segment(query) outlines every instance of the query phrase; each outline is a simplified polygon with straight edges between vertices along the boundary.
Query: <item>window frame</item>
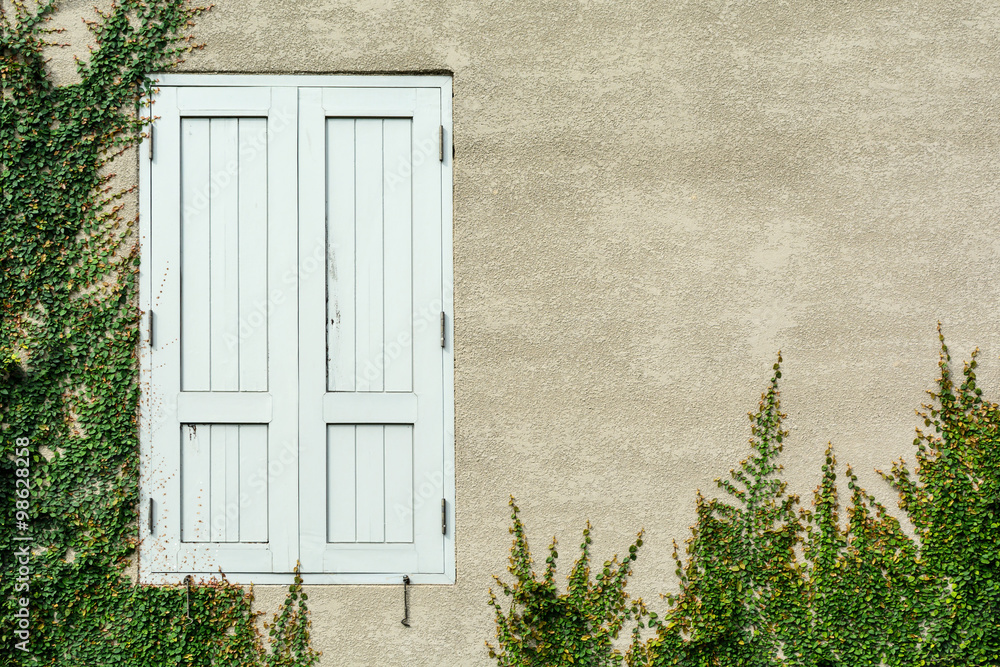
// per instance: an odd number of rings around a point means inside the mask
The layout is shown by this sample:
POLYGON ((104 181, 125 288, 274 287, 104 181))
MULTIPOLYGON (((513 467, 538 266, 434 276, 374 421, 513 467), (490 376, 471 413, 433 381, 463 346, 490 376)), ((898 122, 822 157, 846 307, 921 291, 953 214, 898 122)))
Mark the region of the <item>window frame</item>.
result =
MULTIPOLYGON (((447 530, 443 536, 444 573, 304 573, 302 577, 306 584, 399 584, 404 574, 415 584, 454 584, 456 580, 455 545, 455 430, 453 318, 453 249, 452 78, 447 75, 298 75, 213 74, 151 74, 154 86, 188 87, 296 88, 296 97, 303 88, 436 88, 441 92, 441 124, 443 129, 441 163, 441 231, 442 311, 446 313, 443 385, 443 485, 447 530)), ((147 400, 151 378, 149 337, 151 322, 145 316, 153 307, 155 288, 152 284, 150 239, 152 207, 151 196, 152 168, 148 151, 161 148, 150 143, 156 141, 154 123, 153 132, 147 132, 141 143, 139 153, 139 243, 140 247, 139 306, 143 314, 139 346, 141 398, 139 428, 140 445, 139 520, 139 579, 144 584, 174 584, 183 582, 190 573, 201 579, 216 579, 220 576, 201 573, 152 571, 148 551, 163 544, 154 531, 151 535, 146 512, 150 500, 147 464, 153 452, 150 431, 151 411, 147 400)), ((256 573, 225 573, 225 579, 238 584, 288 584, 294 575, 286 572, 260 572, 256 573)), ((155 104, 140 111, 148 118, 156 120, 155 104)), ((301 546, 301 527, 296 532, 301 546)), ((296 513, 296 520, 301 525, 301 517, 296 513)), ((295 223, 300 226, 298 210, 295 223)))

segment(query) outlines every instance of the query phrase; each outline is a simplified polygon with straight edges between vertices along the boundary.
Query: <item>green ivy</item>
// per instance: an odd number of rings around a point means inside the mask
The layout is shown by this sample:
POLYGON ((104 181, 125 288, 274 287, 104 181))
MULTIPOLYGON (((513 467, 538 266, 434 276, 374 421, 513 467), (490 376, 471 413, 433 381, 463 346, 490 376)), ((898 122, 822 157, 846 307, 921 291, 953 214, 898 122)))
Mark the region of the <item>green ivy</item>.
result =
POLYGON ((894 463, 891 472, 885 476, 900 493, 900 504, 915 526, 920 546, 920 558, 930 584, 928 601, 921 606, 926 622, 926 634, 919 647, 919 657, 927 665, 1000 665, 1000 406, 984 400, 976 382, 977 350, 963 368, 961 384, 955 387, 950 355, 942 337, 938 389, 930 395, 935 401, 919 413, 925 427, 932 427, 932 433, 919 430, 915 439, 917 467, 913 474, 901 461, 894 463))
POLYGON ((265 658, 264 663, 267 667, 308 667, 318 662, 319 654, 310 647, 310 624, 306 602, 308 597, 302 590, 302 580, 296 571, 294 582, 289 588, 289 593, 280 612, 275 614, 271 623, 267 625, 271 641, 270 652, 265 658))
POLYGON ((617 556, 605 562, 595 581, 591 576, 590 547, 592 541, 589 522, 583 532, 581 552, 568 577, 568 591, 561 594, 555 582, 557 552, 555 538, 550 545, 544 573, 540 579, 536 574, 518 508, 512 496, 510 500, 513 524, 510 530, 514 537, 508 570, 515 580, 509 584, 495 577, 504 595, 511 599, 506 613, 494 592, 490 590, 490 603, 495 612, 497 647, 487 644, 490 655, 505 667, 523 666, 527 667, 596 666, 621 664, 624 656, 612 645, 625 625, 633 619, 637 620, 636 634, 646 612, 641 600, 632 600, 625 590, 638 549, 642 544, 642 531, 629 549, 629 555, 619 561, 617 556))
POLYGON ((751 415, 753 455, 743 461, 739 469, 731 472, 731 480, 718 480, 719 487, 736 501, 734 505, 697 496, 697 525, 687 547, 688 561, 683 565, 674 548, 681 588, 680 594, 667 599, 674 605, 648 651, 659 653, 658 664, 676 664, 674 657, 683 654, 686 663, 698 665, 778 665, 777 653, 805 611, 800 597, 788 593, 798 589, 802 575, 795 561, 794 549, 802 528, 795 508, 797 497, 785 494, 786 484, 776 475, 781 468, 775 461, 788 434, 783 428, 777 386, 781 373, 776 362, 770 386, 762 398, 758 413, 751 415))
MULTIPOLYGON (((841 515, 836 462, 832 446, 826 451, 821 480, 808 510, 787 492, 776 459, 787 437, 779 402, 780 355, 757 412, 751 415, 751 455, 719 485, 723 499, 696 498, 697 519, 682 560, 675 545, 679 593, 665 596, 670 608, 660 618, 639 602, 629 607, 624 591, 628 570, 622 570, 615 588, 596 586, 597 598, 613 614, 602 621, 615 630, 634 618, 633 641, 623 657, 629 667, 895 666, 1000 666, 1000 407, 983 399, 976 382, 976 351, 964 366, 960 386, 955 386, 950 357, 942 334, 939 387, 920 415, 932 432, 917 432, 917 467, 912 471, 900 460, 883 477, 899 492, 900 506, 915 527, 917 539, 911 539, 892 515, 860 486, 850 466, 845 472, 850 497, 844 522, 841 515), (654 636, 641 636, 644 617, 654 636)), ((600 656, 584 664, 605 665, 622 659, 603 635, 585 634, 573 625, 581 618, 602 618, 571 603, 575 584, 571 577, 569 593, 559 593, 552 579, 556 555, 553 547, 544 579, 536 582, 524 534, 515 506, 511 568, 517 582, 503 590, 513 598, 510 612, 504 615, 491 592, 501 650, 489 649, 501 665, 578 664, 580 656, 600 656), (560 654, 574 657, 559 663, 560 654)))
POLYGON ((256 629, 252 592, 225 583, 184 587, 135 586, 125 572, 135 559, 138 540, 138 317, 136 291, 137 253, 135 221, 122 219, 125 191, 114 188, 113 160, 137 143, 144 124, 139 110, 151 92, 147 73, 169 69, 195 48, 187 31, 204 8, 188 6, 184 0, 118 0, 88 23, 95 45, 86 59, 77 60, 78 84, 54 86, 46 66, 45 49, 59 47, 48 24, 59 3, 13 1, 0 8, 0 71, 3 83, 0 110, 0 338, 0 504, 0 556, 6 572, 18 572, 17 556, 29 562, 28 592, 12 576, 0 580, 2 651, 22 664, 69 665, 311 665, 317 658, 309 647, 307 611, 297 576, 284 610, 275 619, 270 652, 256 629), (21 598, 28 599, 30 639, 19 647, 15 633, 21 598), (20 498, 16 480, 28 481, 29 498, 20 498))

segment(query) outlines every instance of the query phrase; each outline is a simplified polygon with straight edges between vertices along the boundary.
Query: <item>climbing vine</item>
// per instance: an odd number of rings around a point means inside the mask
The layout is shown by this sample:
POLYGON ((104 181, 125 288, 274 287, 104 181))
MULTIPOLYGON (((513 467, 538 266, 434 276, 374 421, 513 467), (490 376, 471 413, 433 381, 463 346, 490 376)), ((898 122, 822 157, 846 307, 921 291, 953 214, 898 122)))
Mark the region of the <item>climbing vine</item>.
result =
POLYGON ((590 546, 592 542, 590 523, 584 530, 581 552, 568 577, 568 592, 560 593, 555 582, 557 552, 555 539, 551 542, 544 572, 540 579, 534 571, 524 527, 519 517, 519 510, 512 496, 510 500, 513 524, 510 530, 514 537, 508 570, 514 578, 512 584, 495 577, 503 594, 512 600, 506 612, 491 589, 490 603, 494 610, 497 627, 497 646, 487 644, 490 655, 505 667, 560 667, 566 665, 598 665, 621 664, 624 656, 613 644, 627 623, 634 620, 633 631, 637 633, 647 613, 641 600, 632 600, 625 590, 638 549, 642 544, 642 531, 629 549, 629 555, 620 560, 616 556, 605 562, 595 581, 591 576, 590 546))
POLYGON ((921 605, 922 617, 928 619, 918 654, 927 665, 1000 665, 1000 406, 984 399, 976 379, 977 351, 963 367, 960 383, 956 386, 950 355, 942 337, 941 372, 933 402, 924 406, 920 415, 928 432, 919 429, 915 440, 917 467, 912 473, 902 462, 896 462, 886 477, 899 492, 902 507, 915 526, 920 547, 921 585, 926 587, 927 600, 921 605))
MULTIPOLYGON (((976 383, 976 351, 956 381, 948 349, 941 334, 940 376, 931 401, 919 413, 926 430, 917 429, 915 469, 898 460, 884 477, 899 494, 899 503, 916 530, 915 539, 861 486, 849 465, 845 473, 850 498, 842 517, 833 447, 827 447, 820 482, 809 508, 801 507, 797 497, 786 493, 776 459, 789 435, 783 428, 779 400, 780 356, 757 412, 751 415, 751 455, 725 480, 719 480, 721 499, 696 498, 697 520, 682 558, 674 546, 680 592, 665 597, 669 607, 660 618, 639 601, 629 604, 624 589, 629 572, 622 569, 614 587, 595 588, 612 615, 601 622, 612 629, 633 620, 633 642, 623 656, 630 667, 778 666, 831 667, 835 665, 909 667, 937 665, 990 666, 1000 665, 1000 406, 984 399, 976 383), (641 634, 644 619, 653 636, 641 634)), ((576 585, 571 577, 569 593, 559 593, 552 579, 556 554, 553 546, 543 582, 535 581, 523 528, 515 508, 511 568, 516 584, 502 589, 513 600, 506 616, 491 592, 501 650, 489 649, 501 665, 563 664, 532 660, 540 646, 551 656, 572 655, 565 664, 610 665, 623 657, 607 650, 604 636, 553 630, 596 616, 569 603, 576 585)))
POLYGON ((189 588, 137 586, 126 574, 136 558, 138 481, 137 251, 135 221, 122 215, 129 190, 115 188, 114 161, 137 143, 144 123, 138 109, 151 94, 147 73, 170 68, 195 48, 188 31, 204 8, 190 6, 183 0, 119 0, 87 22, 95 47, 77 62, 78 83, 55 86, 46 65, 46 49, 58 47, 59 31, 47 27, 59 4, 53 0, 29 3, 16 0, 0 5, 0 75, 3 79, 0 112, 0 441, 0 504, 0 555, 6 575, 0 580, 0 649, 23 665, 311 665, 318 657, 309 647, 309 624, 300 579, 291 587, 285 608, 274 619, 269 650, 258 632, 251 592, 222 582, 189 588))

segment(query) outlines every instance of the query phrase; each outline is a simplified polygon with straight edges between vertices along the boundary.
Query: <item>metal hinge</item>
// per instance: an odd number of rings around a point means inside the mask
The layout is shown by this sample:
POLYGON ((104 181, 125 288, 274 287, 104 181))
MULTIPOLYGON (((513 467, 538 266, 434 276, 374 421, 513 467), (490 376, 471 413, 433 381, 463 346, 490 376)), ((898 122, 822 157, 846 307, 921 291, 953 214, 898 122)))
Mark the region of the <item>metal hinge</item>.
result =
POLYGON ((150 498, 148 508, 148 522, 149 532, 152 536, 153 532, 153 528, 154 506, 154 502, 152 498, 150 498))
POLYGON ((443 162, 444 158, 445 150, 445 134, 444 129, 442 124, 439 128, 439 161, 443 162))
POLYGON ((151 309, 147 312, 148 342, 151 349, 154 345, 154 320, 153 311, 151 309))
POLYGON ((148 156, 149 161, 153 161, 154 155, 154 128, 151 124, 149 127, 148 156))
POLYGON ((443 349, 446 345, 446 315, 442 310, 440 320, 440 344, 443 349))
POLYGON ((442 534, 443 535, 447 535, 447 507, 446 500, 442 498, 441 505, 442 534))

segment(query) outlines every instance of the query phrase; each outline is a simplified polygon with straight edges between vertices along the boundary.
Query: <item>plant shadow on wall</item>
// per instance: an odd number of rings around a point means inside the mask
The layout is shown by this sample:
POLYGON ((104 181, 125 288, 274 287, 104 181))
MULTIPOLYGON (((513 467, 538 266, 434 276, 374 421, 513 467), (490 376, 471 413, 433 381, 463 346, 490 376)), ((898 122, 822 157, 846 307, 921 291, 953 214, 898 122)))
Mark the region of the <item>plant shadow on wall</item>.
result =
POLYGON ((554 540, 542 579, 536 576, 518 510, 511 498, 514 539, 509 568, 513 583, 496 580, 510 603, 506 611, 491 591, 496 620, 496 645, 488 645, 490 655, 503 666, 584 665, 765 667, 769 665, 834 666, 999 665, 1000 661, 1000 406, 985 400, 976 384, 976 351, 957 380, 941 329, 940 374, 931 402, 918 412, 924 423, 915 440, 917 467, 912 471, 900 460, 882 477, 899 493, 900 505, 916 529, 912 540, 878 502, 861 488, 850 467, 845 470, 849 495, 844 522, 839 503, 836 463, 831 446, 826 451, 821 480, 810 509, 800 508, 797 496, 787 494, 776 459, 787 437, 779 402, 780 355, 758 411, 751 415, 752 454, 719 485, 724 499, 696 498, 697 518, 683 560, 674 544, 680 592, 666 596, 669 609, 660 617, 625 592, 630 564, 641 544, 641 534, 624 561, 609 560, 595 582, 589 573, 589 523, 584 533, 583 553, 571 571, 567 592, 559 592, 554 582, 556 553, 554 540), (633 640, 624 652, 613 648, 611 641, 630 625, 633 640))
POLYGON ((20 664, 153 666, 160 665, 313 665, 319 657, 310 647, 308 614, 298 574, 281 611, 274 616, 267 648, 256 626, 252 592, 223 582, 187 588, 136 586, 125 573, 137 548, 138 454, 138 311, 135 306, 138 259, 134 222, 121 220, 124 193, 113 188, 110 161, 137 143, 143 124, 137 108, 151 93, 146 73, 168 69, 195 47, 186 32, 204 8, 189 7, 183 0, 119 0, 89 24, 95 45, 87 62, 78 62, 79 83, 56 87, 50 80, 44 54, 58 32, 45 27, 58 6, 55 2, 25 3, 16 1, 0 4, 0 66, 3 88, 0 129, 3 163, 0 173, 0 437, 2 441, 0 501, 0 556, 5 574, 0 580, 2 650, 20 664))

